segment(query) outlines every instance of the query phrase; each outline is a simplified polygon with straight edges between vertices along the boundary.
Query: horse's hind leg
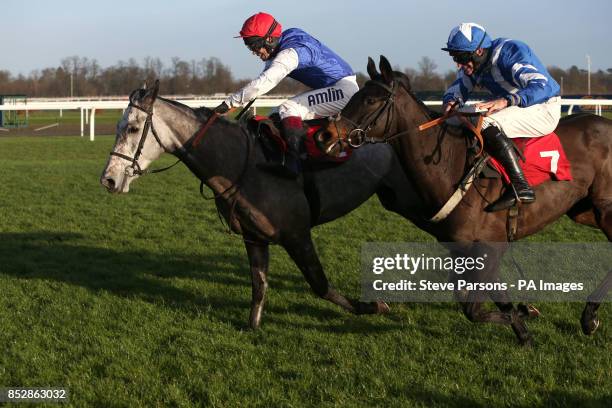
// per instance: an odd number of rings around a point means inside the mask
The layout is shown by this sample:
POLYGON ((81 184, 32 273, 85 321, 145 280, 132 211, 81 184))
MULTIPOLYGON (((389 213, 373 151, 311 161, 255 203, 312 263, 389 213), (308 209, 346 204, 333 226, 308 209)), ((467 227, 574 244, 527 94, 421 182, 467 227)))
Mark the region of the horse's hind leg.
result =
MULTIPOLYGON (((483 291, 473 290, 468 292, 467 296, 464 295, 465 302, 461 303, 465 315, 470 321, 475 322, 492 323, 510 325, 514 332, 520 344, 526 346, 532 346, 532 337, 526 325, 524 312, 519 309, 516 309, 510 301, 506 291, 502 290, 483 291), (482 304, 487 297, 493 299, 500 311, 486 311, 482 310, 482 304)), ((494 247, 488 247, 478 243, 469 254, 475 258, 488 255, 486 266, 482 271, 472 270, 472 281, 477 283, 498 282, 497 276, 499 272, 499 263, 504 250, 494 247)))
MULTIPOLYGON (((612 270, 610 270, 604 279, 592 294, 589 295, 586 305, 581 316, 581 326, 583 331, 586 335, 590 335, 594 333, 600 325, 600 321, 598 317, 597 312, 601 303, 607 295, 612 286, 612 270)), ((602 231, 606 234, 608 240, 612 242, 612 203, 606 200, 602 203, 595 203, 597 222, 602 231)))
POLYGON ((267 277, 269 261, 269 246, 267 242, 253 240, 245 236, 244 241, 249 261, 252 281, 252 295, 251 308, 249 322, 249 326, 253 329, 257 329, 260 325, 264 304, 266 291, 268 286, 267 277))
POLYGON ((602 301, 606 297, 612 286, 612 270, 611 270, 593 293, 589 297, 581 316, 581 325, 584 334, 589 335, 593 334, 599 326, 600 322, 597 315, 597 311, 602 301))
POLYGON ((464 314, 471 322, 492 323, 510 325, 520 344, 524 346, 531 346, 533 341, 530 333, 525 323, 523 314, 518 310, 513 307, 512 303, 505 303, 495 302, 501 311, 482 311, 483 301, 475 301, 474 292, 470 292, 468 296, 468 302, 461 303, 464 314))
POLYGON ((316 295, 342 307, 352 313, 357 314, 370 314, 385 313, 389 311, 389 307, 382 301, 370 303, 349 299, 332 289, 329 284, 322 267, 309 234, 306 237, 283 242, 283 246, 301 271, 305 278, 316 295))

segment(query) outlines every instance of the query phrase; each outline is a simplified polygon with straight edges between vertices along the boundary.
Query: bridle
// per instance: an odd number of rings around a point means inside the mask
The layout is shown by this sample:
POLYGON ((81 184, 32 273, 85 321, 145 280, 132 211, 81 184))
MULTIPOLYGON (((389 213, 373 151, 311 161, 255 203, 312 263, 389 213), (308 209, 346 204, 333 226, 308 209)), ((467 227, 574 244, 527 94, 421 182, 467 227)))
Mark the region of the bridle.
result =
POLYGON ((147 114, 137 149, 133 157, 131 157, 115 151, 111 151, 109 155, 118 157, 130 162, 130 164, 126 167, 124 172, 126 176, 131 177, 160 172, 167 170, 176 165, 180 160, 169 166, 160 169, 148 170, 142 170, 138 162, 140 157, 150 129, 157 142, 166 153, 171 153, 161 141, 153 125, 152 116, 153 118, 153 102, 148 110, 134 103, 133 98, 134 94, 140 90, 136 90, 130 94, 128 108, 133 107, 147 114))
POLYGON ((393 81, 390 86, 376 80, 368 80, 365 85, 371 84, 381 87, 388 92, 387 98, 382 106, 376 111, 366 117, 362 123, 357 123, 345 117, 342 117, 340 112, 336 117, 336 121, 343 119, 351 124, 354 128, 343 138, 338 140, 344 141, 353 148, 357 148, 361 146, 365 143, 386 143, 400 136, 407 132, 402 132, 383 138, 382 140, 374 138, 368 136, 368 132, 375 127, 377 122, 384 113, 387 113, 385 127, 382 135, 387 135, 392 123, 392 115, 393 111, 392 107, 394 103, 395 97, 398 87, 398 81, 393 81))

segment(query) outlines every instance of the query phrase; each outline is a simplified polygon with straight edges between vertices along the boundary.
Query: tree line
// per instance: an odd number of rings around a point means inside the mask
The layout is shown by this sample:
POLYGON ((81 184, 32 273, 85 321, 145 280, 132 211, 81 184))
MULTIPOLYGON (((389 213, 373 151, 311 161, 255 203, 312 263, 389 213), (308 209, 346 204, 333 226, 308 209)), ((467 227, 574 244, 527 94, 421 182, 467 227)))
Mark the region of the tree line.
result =
MULTIPOLYGON (((51 97, 124 95, 141 86, 144 80, 151 81, 159 78, 163 83, 163 93, 175 95, 211 95, 217 93, 227 94, 238 89, 250 80, 235 78, 229 67, 216 57, 187 61, 174 57, 167 66, 158 58, 147 57, 141 62, 131 59, 119 62, 112 66, 102 68, 96 60, 77 56, 71 56, 61 60, 60 66, 31 71, 29 75, 20 74, 15 76, 8 71, 0 69, 0 94, 24 94, 30 97, 51 97)), ((424 56, 419 62, 417 68, 408 68, 394 67, 409 76, 414 90, 418 92, 442 92, 455 80, 456 72, 450 71, 440 74, 434 61, 424 56)), ((565 69, 553 66, 549 68, 549 72, 562 86, 562 94, 587 94, 587 71, 576 66, 565 69)), ((612 67, 605 71, 601 70, 591 73, 591 94, 612 94, 612 67)), ((293 94, 306 90, 302 84, 287 78, 273 90, 273 94, 293 94)), ((360 72, 356 75, 361 86, 368 78, 360 72)))

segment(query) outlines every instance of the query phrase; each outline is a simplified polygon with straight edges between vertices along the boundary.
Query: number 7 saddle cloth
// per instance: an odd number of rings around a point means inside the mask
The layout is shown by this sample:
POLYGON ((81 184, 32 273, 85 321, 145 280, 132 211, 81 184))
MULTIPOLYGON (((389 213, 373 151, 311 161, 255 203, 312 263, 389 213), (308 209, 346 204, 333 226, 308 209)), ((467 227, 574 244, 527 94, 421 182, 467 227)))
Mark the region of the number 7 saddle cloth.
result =
MULTIPOLYGON (((566 156, 558 136, 554 132, 541 137, 521 138, 510 138, 523 155, 526 161, 519 160, 519 163, 524 173, 527 180, 531 186, 535 186, 549 180, 566 181, 571 181, 572 179, 570 163, 566 156)), ((501 165, 492 157, 489 162, 496 171, 500 173, 506 182, 509 183, 508 175, 501 165)))

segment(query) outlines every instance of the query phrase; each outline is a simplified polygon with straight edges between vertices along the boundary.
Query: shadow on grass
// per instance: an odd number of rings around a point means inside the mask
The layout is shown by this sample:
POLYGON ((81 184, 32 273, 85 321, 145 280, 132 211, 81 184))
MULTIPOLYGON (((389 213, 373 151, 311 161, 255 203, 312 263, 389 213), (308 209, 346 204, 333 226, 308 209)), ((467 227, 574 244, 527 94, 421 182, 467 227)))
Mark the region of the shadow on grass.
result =
MULTIPOLYGON (((38 279, 59 281, 82 287, 95 292, 104 291, 126 298, 134 298, 183 310, 187 313, 197 314, 204 310, 220 321, 227 322, 239 329, 245 329, 250 308, 251 288, 247 254, 242 256, 208 253, 202 256, 188 257, 184 255, 160 254, 144 251, 119 251, 105 248, 85 246, 78 242, 84 238, 79 234, 59 232, 36 232, 32 233, 0 233, 0 273, 20 279, 38 279), (175 279, 189 280, 193 279, 195 284, 179 282, 175 279)), ((314 306, 305 302, 314 297, 300 275, 294 277, 274 275, 271 289, 296 294, 286 306, 275 306, 268 304, 264 313, 264 321, 295 325, 301 316, 314 318, 322 325, 319 329, 327 331, 369 331, 378 324, 349 324, 345 327, 335 327, 331 320, 344 316, 346 312, 334 310, 332 305, 314 306), (294 300, 302 296, 304 301, 294 300)))

